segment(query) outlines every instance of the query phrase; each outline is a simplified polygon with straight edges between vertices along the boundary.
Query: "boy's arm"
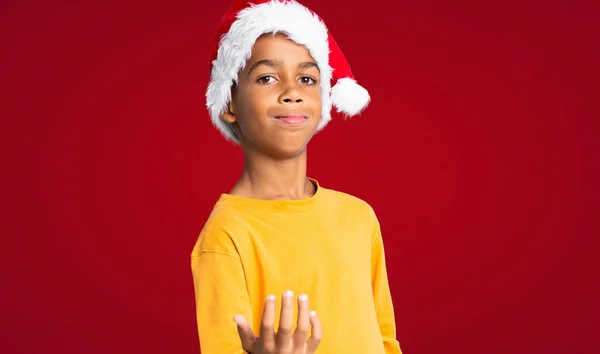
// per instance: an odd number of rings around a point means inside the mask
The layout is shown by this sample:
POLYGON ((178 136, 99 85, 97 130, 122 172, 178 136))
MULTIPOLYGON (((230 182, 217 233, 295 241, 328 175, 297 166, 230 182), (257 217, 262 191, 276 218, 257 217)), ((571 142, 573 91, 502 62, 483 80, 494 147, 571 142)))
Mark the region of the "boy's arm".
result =
POLYGON ((195 293, 197 327, 202 354, 238 354, 243 353, 241 344, 236 325, 233 320, 234 314, 242 314, 252 324, 252 313, 241 262, 237 253, 218 250, 205 250, 198 253, 194 253, 191 258, 191 263, 195 293))
POLYGON ((399 342, 396 338, 396 332, 394 310, 392 302, 391 293, 389 287, 386 267, 384 247, 378 222, 375 222, 374 238, 372 242, 372 280, 373 294, 375 302, 375 307, 380 330, 382 336, 385 352, 387 354, 402 354, 399 342))

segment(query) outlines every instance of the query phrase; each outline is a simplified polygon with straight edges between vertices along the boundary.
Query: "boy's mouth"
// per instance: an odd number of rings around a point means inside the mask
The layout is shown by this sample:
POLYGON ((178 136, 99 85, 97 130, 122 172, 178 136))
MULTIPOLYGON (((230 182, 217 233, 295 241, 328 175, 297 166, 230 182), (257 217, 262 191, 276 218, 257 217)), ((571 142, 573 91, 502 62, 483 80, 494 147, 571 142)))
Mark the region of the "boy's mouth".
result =
POLYGON ((300 125, 304 123, 308 120, 308 116, 304 114, 297 112, 290 112, 288 113, 275 115, 274 118, 284 123, 292 125, 300 125))

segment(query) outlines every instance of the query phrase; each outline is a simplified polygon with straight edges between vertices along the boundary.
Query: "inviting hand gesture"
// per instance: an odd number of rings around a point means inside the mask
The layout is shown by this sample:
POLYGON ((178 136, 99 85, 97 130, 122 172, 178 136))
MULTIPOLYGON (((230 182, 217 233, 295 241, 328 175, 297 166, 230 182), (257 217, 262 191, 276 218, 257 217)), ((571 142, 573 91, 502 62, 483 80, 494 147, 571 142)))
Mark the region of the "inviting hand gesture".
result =
POLYGON ((235 315, 233 319, 236 322, 243 349, 250 354, 311 354, 315 352, 320 343, 322 336, 322 328, 315 312, 309 310, 308 296, 302 293, 298 298, 298 317, 296 329, 292 332, 294 309, 294 296, 291 291, 287 291, 283 294, 279 326, 276 333, 274 328, 276 305, 274 295, 269 295, 265 302, 262 319, 260 333, 257 338, 246 319, 241 315, 235 315), (309 324, 311 329, 311 336, 307 339, 309 324))

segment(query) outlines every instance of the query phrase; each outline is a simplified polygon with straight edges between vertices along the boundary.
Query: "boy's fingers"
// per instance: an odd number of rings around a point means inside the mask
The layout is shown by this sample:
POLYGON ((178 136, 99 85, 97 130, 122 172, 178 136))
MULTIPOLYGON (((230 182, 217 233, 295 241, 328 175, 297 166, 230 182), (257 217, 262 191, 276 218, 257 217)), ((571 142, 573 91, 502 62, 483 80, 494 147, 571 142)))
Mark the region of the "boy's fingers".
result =
POLYGON ((305 294, 301 294, 298 298, 298 317, 297 326, 293 336, 294 348, 302 348, 306 342, 310 323, 309 314, 310 311, 308 301, 308 296, 305 294))
POLYGON ((261 326, 260 335, 263 345, 266 349, 270 350, 275 348, 274 327, 276 306, 275 301, 275 295, 269 295, 266 299, 263 311, 261 326))
POLYGON ((315 312, 311 310, 310 317, 311 331, 311 335, 307 342, 307 353, 314 353, 319 345, 321 341, 322 337, 322 329, 321 324, 315 312))
POLYGON ((294 297, 292 291, 286 291, 283 295, 281 310, 279 327, 278 328, 276 338, 276 344, 277 348, 286 349, 291 345, 292 331, 294 311, 294 297))
POLYGON ((240 315, 234 315, 233 319, 237 326, 238 333, 242 344, 243 349, 247 351, 251 350, 256 340, 256 337, 247 321, 244 316, 240 315))

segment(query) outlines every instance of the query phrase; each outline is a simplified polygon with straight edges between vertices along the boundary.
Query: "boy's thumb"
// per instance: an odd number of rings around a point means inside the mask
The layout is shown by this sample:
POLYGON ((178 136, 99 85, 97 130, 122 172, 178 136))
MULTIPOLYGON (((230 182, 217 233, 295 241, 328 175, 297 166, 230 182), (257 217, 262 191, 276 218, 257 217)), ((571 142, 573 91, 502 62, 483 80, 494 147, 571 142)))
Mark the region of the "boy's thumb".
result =
POLYGON ((238 314, 233 317, 233 321, 236 323, 239 336, 242 343, 243 349, 247 351, 251 350, 256 338, 249 324, 244 316, 238 314))

